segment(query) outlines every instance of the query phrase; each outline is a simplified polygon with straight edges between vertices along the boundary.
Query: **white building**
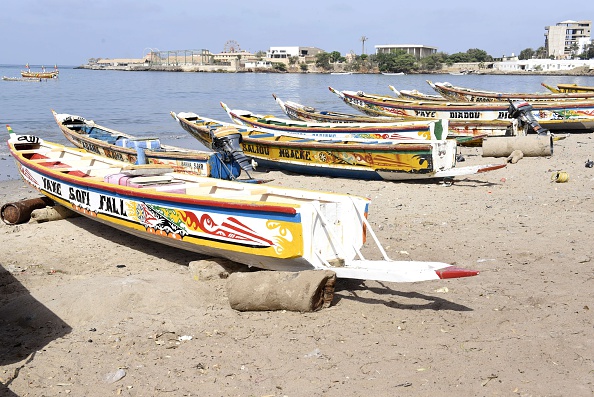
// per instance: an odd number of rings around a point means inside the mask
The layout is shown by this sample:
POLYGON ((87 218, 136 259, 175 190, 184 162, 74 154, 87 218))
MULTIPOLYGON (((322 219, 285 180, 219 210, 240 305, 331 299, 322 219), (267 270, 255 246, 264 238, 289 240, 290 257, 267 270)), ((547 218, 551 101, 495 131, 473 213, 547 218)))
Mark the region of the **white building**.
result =
POLYGON ((580 67, 587 67, 591 70, 594 70, 594 60, 569 60, 533 59, 526 60, 511 60, 493 63, 493 69, 506 72, 523 71, 540 71, 547 72, 568 71, 580 67))
POLYGON ((324 50, 314 47, 287 46, 288 47, 270 47, 266 54, 266 58, 275 62, 279 62, 288 63, 288 58, 296 56, 296 57, 300 58, 300 62, 313 60, 317 54, 324 52, 324 50))
POLYGON ((376 54, 382 54, 391 53, 400 50, 412 55, 417 59, 420 59, 436 53, 438 48, 422 45, 376 45, 375 50, 376 54))
POLYGON ((585 46, 591 42, 591 28, 592 22, 588 20, 580 21, 567 20, 558 23, 554 26, 549 26, 545 27, 545 47, 547 50, 547 55, 556 59, 571 59, 575 55, 584 51, 585 46))

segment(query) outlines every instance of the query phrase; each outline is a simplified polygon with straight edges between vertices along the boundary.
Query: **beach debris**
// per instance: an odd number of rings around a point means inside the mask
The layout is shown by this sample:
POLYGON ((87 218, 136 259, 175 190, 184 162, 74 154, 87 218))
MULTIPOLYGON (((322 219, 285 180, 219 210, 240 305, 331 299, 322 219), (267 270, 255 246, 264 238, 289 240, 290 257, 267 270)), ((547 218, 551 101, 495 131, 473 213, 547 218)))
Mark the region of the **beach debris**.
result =
POLYGON ((329 307, 333 299, 336 276, 335 272, 328 270, 305 270, 300 272, 262 271, 247 273, 234 273, 229 276, 227 283, 227 293, 230 307, 239 311, 260 311, 283 310, 303 312, 310 312, 329 307))
POLYGON ((43 208, 32 211, 30 218, 30 223, 40 223, 82 216, 80 214, 60 205, 55 205, 57 206, 43 208))
POLYGON ((48 206, 54 206, 54 201, 45 196, 37 198, 22 200, 17 202, 7 203, 2 206, 0 210, 0 216, 3 222, 9 225, 14 225, 29 222, 32 212, 37 209, 42 209, 48 206))
POLYGON ((569 175, 567 172, 561 171, 557 171, 559 172, 553 172, 553 174, 551 176, 551 180, 552 182, 563 183, 567 182, 569 179, 569 175))
POLYGON ((523 152, 520 150, 514 150, 507 158, 507 162, 509 163, 516 164, 519 160, 523 158, 524 156, 523 152))
POLYGON ((588 168, 593 168, 594 166, 594 161, 593 161, 589 159, 588 159, 585 164, 585 167, 588 168))
POLYGON ((321 351, 319 348, 315 348, 313 351, 304 355, 305 358, 318 358, 322 356, 321 351))
POLYGON ((120 380, 126 376, 126 372, 125 370, 121 368, 116 371, 112 373, 108 373, 105 377, 105 381, 110 384, 112 384, 120 380))

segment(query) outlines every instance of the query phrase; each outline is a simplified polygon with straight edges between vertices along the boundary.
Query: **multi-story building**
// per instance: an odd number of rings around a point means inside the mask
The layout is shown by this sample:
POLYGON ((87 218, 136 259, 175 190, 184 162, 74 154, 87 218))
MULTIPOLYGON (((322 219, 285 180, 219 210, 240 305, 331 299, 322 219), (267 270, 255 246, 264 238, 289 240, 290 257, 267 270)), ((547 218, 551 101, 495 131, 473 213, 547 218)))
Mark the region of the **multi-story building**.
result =
POLYGON ((290 57, 298 57, 300 62, 310 62, 314 60, 316 55, 325 51, 321 49, 316 47, 305 47, 289 46, 287 47, 270 47, 266 54, 267 61, 288 63, 290 57))
POLYGON ((587 20, 583 21, 577 21, 567 20, 556 24, 555 26, 545 26, 545 46, 548 56, 557 59, 571 59, 576 55, 584 51, 585 46, 591 42, 591 29, 592 21, 587 20))
POLYGON ((436 53, 438 48, 422 45, 376 45, 375 48, 376 54, 384 53, 389 53, 393 52, 397 50, 401 50, 409 54, 413 55, 416 59, 420 59, 436 53))

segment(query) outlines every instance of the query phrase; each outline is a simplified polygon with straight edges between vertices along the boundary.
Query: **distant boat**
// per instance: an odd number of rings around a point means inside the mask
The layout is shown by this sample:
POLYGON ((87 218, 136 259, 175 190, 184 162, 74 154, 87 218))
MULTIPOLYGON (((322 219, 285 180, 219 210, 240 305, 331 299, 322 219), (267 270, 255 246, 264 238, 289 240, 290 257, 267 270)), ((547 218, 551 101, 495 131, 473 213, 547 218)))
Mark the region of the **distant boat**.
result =
POLYGON ((351 75, 354 73, 350 72, 333 72, 329 74, 333 75, 351 75))
POLYGON ((54 66, 54 70, 52 71, 46 71, 44 66, 42 66, 42 71, 40 72, 34 72, 30 69, 28 64, 26 64, 26 71, 21 71, 21 76, 24 78, 30 78, 45 79, 58 78, 59 70, 57 69, 57 65, 54 66))
POLYGON ((382 75, 396 76, 397 75, 405 75, 405 73, 403 72, 382 72, 382 75))
POLYGON ((28 77, 10 77, 4 76, 3 75, 2 80, 7 81, 19 81, 38 82, 42 80, 40 78, 28 77))

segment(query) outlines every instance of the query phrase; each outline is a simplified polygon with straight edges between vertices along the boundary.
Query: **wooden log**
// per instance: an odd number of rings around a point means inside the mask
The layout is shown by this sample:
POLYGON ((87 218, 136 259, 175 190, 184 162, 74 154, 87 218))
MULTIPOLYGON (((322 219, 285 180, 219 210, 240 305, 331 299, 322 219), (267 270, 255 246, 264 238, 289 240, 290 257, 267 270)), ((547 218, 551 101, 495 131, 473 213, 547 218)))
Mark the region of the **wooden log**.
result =
POLYGON ((544 157, 553 155, 553 139, 551 135, 528 135, 526 136, 502 137, 488 137, 483 140, 482 148, 483 152, 482 157, 508 157, 516 150, 520 150, 524 157, 544 157))
POLYGON ((57 220, 81 216, 80 214, 61 205, 57 205, 53 207, 47 207, 39 209, 34 210, 31 214, 30 223, 40 223, 57 220))
POLYGON ((43 196, 38 198, 30 199, 4 204, 0 210, 0 216, 4 223, 11 225, 14 225, 28 222, 31 218, 31 214, 34 210, 44 208, 47 206, 51 206, 55 205, 53 201, 47 197, 43 196))
POLYGON ((324 270, 308 270, 299 272, 262 271, 246 273, 232 273, 227 280, 227 292, 230 305, 233 309, 240 311, 261 311, 284 310, 303 312, 310 312, 319 310, 325 307, 329 307, 332 301, 336 276, 335 272, 324 270))

